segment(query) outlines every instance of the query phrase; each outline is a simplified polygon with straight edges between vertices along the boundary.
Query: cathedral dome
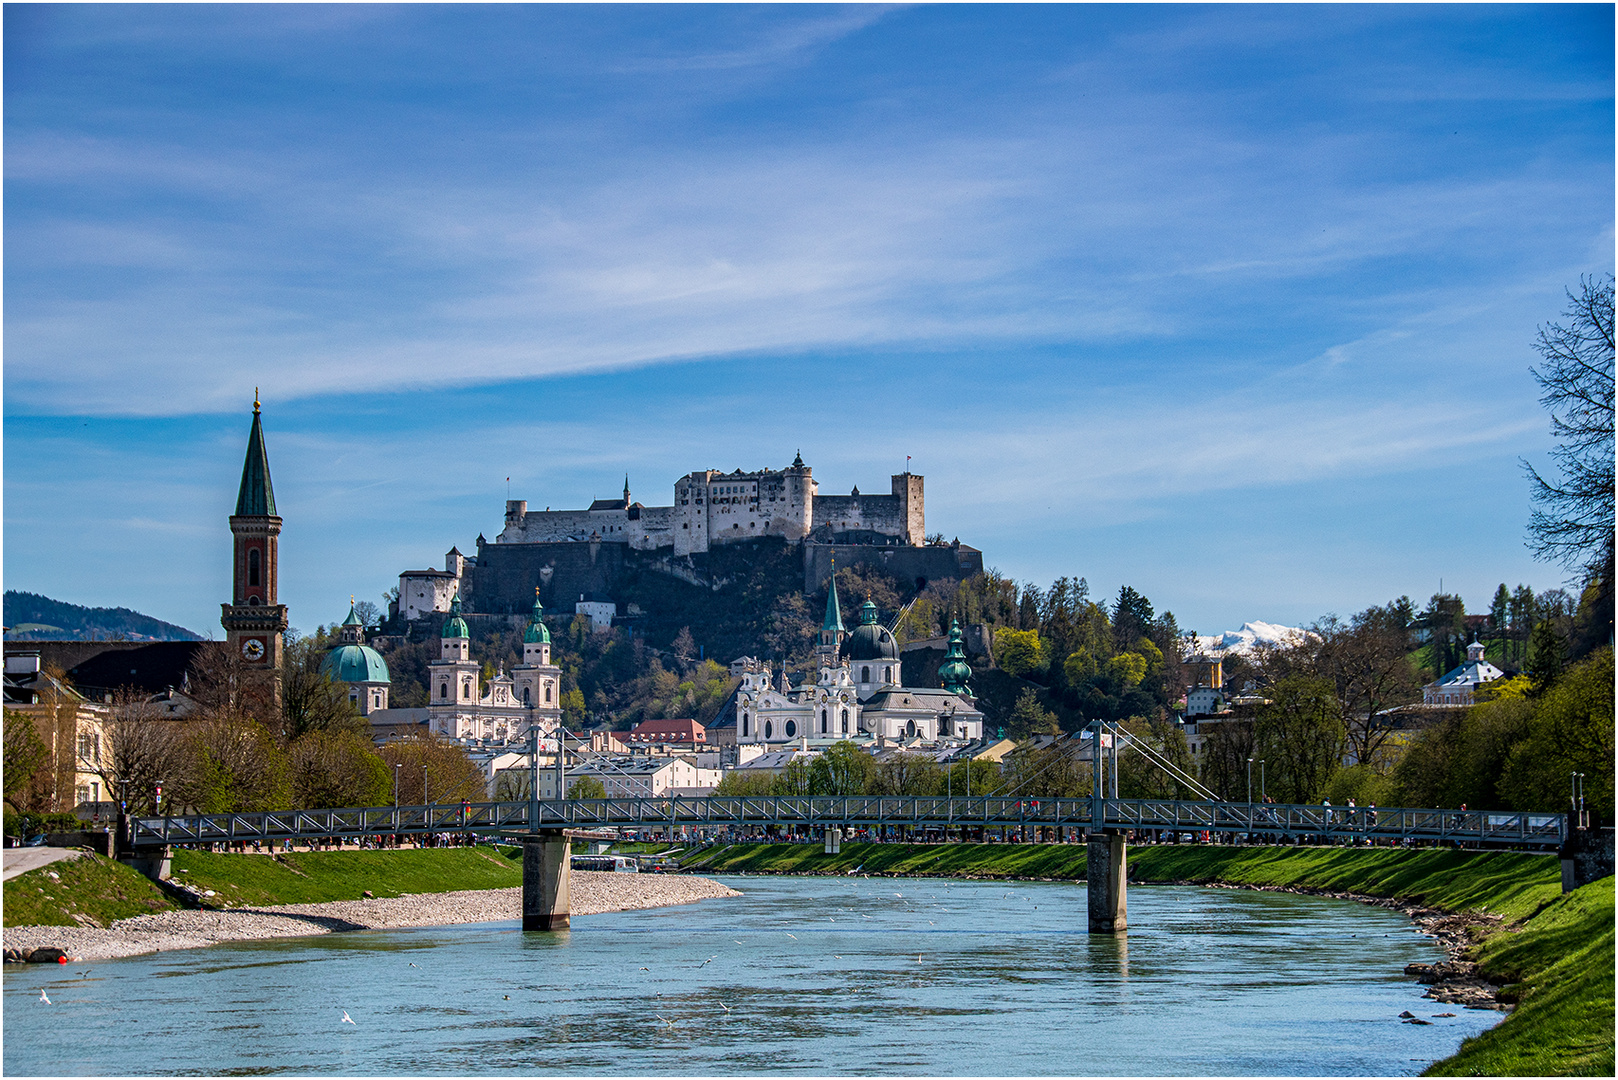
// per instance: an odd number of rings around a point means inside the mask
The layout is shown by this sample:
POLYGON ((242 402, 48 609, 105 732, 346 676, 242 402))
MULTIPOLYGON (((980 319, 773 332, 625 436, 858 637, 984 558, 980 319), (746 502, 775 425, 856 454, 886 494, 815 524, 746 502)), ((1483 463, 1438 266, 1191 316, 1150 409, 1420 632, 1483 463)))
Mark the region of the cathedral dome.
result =
POLYGON ((348 683, 391 683, 386 662, 376 650, 368 646, 355 644, 345 644, 330 651, 322 666, 323 673, 328 674, 334 681, 348 683))
POLYGON ((899 655, 897 643, 890 631, 879 625, 877 609, 872 601, 868 599, 860 610, 860 623, 848 636, 845 647, 848 658, 855 661, 897 659, 899 655))
POLYGON ((461 616, 461 602, 457 594, 452 602, 451 611, 451 618, 444 623, 441 635, 444 638, 469 638, 468 626, 461 616))

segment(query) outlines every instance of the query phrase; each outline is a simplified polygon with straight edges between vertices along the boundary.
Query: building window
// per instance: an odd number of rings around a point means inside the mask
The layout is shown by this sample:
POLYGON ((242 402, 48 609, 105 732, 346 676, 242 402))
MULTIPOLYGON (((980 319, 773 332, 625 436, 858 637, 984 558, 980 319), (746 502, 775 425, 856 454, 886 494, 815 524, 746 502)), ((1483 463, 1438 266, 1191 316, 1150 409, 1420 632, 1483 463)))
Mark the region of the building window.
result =
POLYGON ((867 666, 863 666, 861 670, 861 682, 866 683, 870 682, 870 668, 867 666))
POLYGON ((545 685, 545 703, 550 704, 552 697, 552 688, 551 684, 547 682, 545 685))
POLYGON ((821 734, 828 734, 828 721, 825 713, 823 711, 821 719, 821 734))
POLYGON ((785 722, 785 735, 789 738, 795 736, 797 729, 796 723, 792 719, 785 722))
POLYGON ((256 547, 248 551, 248 585, 256 587, 261 585, 260 552, 256 547))
POLYGON ((906 734, 910 737, 914 737, 916 733, 916 726, 914 721, 908 721, 906 727, 906 734))
POLYGON ((748 714, 744 713, 742 715, 742 728, 741 732, 743 736, 749 735, 749 719, 748 714))
POLYGON ((443 700, 447 699, 448 693, 448 687, 447 683, 441 683, 440 688, 440 699, 443 700))
POLYGON ((893 675, 891 666, 884 668, 884 682, 891 684, 893 680, 893 675))
POLYGON ((766 740, 772 738, 773 734, 773 726, 772 722, 767 720, 764 726, 764 736, 766 740))
POLYGON ((846 708, 841 711, 841 732, 846 735, 849 731, 849 713, 846 708))
POLYGON ((530 705, 530 692, 529 687, 524 686, 522 692, 523 705, 530 705))

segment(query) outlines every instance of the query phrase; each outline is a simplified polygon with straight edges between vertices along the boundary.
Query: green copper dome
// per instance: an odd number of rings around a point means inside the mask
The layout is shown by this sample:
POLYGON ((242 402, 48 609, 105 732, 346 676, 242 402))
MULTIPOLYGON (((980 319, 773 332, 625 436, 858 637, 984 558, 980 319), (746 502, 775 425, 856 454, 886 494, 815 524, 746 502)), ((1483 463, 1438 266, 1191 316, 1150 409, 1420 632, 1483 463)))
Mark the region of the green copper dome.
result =
POLYGON ((897 643, 892 634, 878 623, 878 611, 872 600, 868 599, 860 608, 860 623, 848 637, 846 645, 848 658, 855 661, 897 659, 899 655, 897 643))
POLYGON ((543 608, 538 598, 536 589, 536 598, 532 609, 531 620, 524 634, 523 640, 525 644, 549 644, 551 639, 548 630, 543 621, 543 608))
POLYGON ((387 684, 391 682, 386 662, 377 651, 365 645, 347 644, 333 649, 323 662, 322 671, 335 681, 346 683, 380 683, 387 684))
POLYGON ((458 592, 452 602, 450 619, 446 620, 442 630, 441 637, 446 639, 457 638, 469 638, 468 626, 461 616, 461 603, 458 592))
POLYGON ((967 684, 972 674, 970 666, 964 656, 963 642, 958 620, 952 619, 952 623, 947 656, 939 668, 939 675, 944 689, 953 693, 971 695, 967 684))

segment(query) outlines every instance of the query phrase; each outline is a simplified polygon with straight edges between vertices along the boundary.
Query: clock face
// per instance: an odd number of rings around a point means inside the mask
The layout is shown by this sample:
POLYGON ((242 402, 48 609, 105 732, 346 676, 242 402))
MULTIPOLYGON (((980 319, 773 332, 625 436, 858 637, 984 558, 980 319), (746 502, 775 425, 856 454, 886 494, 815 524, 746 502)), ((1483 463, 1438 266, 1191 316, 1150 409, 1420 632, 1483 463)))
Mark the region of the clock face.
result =
POLYGON ((247 661, 256 662, 262 660, 266 652, 264 643, 260 640, 255 638, 250 638, 243 641, 241 648, 242 655, 247 661))

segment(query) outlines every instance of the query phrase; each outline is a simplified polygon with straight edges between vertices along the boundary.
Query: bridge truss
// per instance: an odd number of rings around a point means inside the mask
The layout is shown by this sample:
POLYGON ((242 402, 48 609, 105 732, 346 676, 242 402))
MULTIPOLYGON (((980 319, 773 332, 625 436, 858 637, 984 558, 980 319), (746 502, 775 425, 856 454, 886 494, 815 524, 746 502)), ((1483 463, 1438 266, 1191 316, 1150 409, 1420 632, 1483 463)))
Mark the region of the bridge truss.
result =
MULTIPOLYGON (((678 796, 451 804, 128 818, 126 843, 132 848, 245 841, 337 840, 384 835, 465 834, 512 836, 566 828, 670 829, 781 826, 883 828, 897 825, 925 830, 1061 827, 1094 828, 1096 803, 1091 798, 947 797, 682 797, 678 796)), ((1242 834, 1255 839, 1336 842, 1367 839, 1550 850, 1562 844, 1567 826, 1564 814, 1395 808, 1379 809, 1180 800, 1107 798, 1099 801, 1103 828, 1149 834, 1242 834)))

